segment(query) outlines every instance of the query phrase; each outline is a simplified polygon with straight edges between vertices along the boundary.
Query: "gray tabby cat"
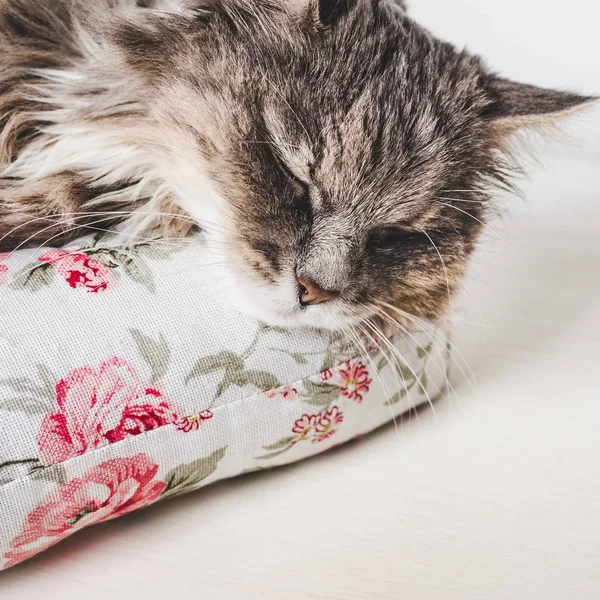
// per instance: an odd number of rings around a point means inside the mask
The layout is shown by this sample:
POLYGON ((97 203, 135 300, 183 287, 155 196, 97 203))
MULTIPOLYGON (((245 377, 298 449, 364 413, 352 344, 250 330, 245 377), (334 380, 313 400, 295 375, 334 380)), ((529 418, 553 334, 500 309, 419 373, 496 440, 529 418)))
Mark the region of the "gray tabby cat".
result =
POLYGON ((217 238, 245 310, 271 323, 338 328, 381 312, 434 321, 446 312, 484 223, 491 187, 508 185, 511 168, 506 156, 507 137, 520 127, 546 123, 589 104, 593 99, 516 83, 493 75, 478 58, 437 39, 410 19, 402 3, 393 0, 0 0, 0 251, 41 243, 61 244, 90 230, 119 227, 134 239, 151 229, 182 237, 196 223, 217 238))

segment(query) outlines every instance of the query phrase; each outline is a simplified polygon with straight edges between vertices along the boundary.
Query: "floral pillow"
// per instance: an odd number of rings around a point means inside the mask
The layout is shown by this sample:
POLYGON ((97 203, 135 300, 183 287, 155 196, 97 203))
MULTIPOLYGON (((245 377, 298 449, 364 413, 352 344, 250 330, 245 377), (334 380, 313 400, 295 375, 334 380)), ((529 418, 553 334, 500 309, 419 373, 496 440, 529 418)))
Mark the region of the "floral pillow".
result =
POLYGON ((159 500, 196 489, 218 480, 306 458, 370 431, 406 411, 445 392, 450 346, 442 332, 400 340, 395 347, 370 337, 349 341, 337 333, 273 328, 241 316, 225 302, 218 264, 200 239, 189 242, 148 241, 131 247, 112 246, 100 237, 66 250, 47 249, 0 256, 0 569, 18 564, 88 525, 121 516, 159 500))

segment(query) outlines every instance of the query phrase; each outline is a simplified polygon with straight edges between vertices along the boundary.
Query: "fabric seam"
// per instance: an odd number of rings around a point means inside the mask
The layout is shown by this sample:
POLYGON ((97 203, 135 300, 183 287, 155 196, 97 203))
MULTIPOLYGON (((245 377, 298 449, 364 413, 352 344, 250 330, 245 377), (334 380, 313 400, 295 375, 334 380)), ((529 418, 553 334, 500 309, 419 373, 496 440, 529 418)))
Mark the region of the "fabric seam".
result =
MULTIPOLYGON (((69 464, 89 455, 111 448, 115 447, 131 439, 139 439, 140 441, 149 437, 156 432, 160 431, 168 427, 175 427, 176 423, 169 423, 135 436, 131 436, 122 440, 96 448, 91 452, 86 452, 62 462, 46 466, 35 473, 35 477, 40 477, 43 472, 58 466, 63 466, 69 464)), ((250 403, 262 395, 271 390, 263 390, 252 395, 240 398, 230 403, 215 407, 210 411, 215 414, 223 410, 246 402, 250 403)), ((287 387, 297 385, 304 381, 311 380, 323 375, 328 370, 324 370, 313 374, 273 389, 272 391, 277 391, 287 387)), ((14 480, 0 486, 0 492, 6 489, 10 486, 32 479, 32 474, 14 480)), ((362 353, 344 360, 331 368, 335 369, 349 361, 363 357, 362 353)), ((302 405, 302 400, 298 399, 295 401, 302 405)))

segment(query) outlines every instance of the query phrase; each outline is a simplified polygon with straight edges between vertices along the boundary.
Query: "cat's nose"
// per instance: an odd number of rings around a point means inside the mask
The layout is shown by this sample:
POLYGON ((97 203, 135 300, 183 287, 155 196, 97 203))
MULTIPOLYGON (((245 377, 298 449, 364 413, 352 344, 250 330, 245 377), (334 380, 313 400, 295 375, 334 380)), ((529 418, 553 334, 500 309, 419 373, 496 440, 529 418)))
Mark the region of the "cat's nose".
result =
POLYGON ((299 291, 299 296, 300 304, 303 306, 320 304, 333 299, 339 295, 338 291, 325 290, 313 281, 307 278, 298 277, 299 291))

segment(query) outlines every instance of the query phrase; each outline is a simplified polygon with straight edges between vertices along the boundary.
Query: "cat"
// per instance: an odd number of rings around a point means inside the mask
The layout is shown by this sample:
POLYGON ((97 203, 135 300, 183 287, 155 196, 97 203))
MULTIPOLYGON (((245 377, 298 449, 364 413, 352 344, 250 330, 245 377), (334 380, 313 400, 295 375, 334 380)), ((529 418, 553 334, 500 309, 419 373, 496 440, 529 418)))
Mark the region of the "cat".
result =
POLYGON ((447 312, 487 218, 492 188, 510 186, 513 169, 507 144, 512 133, 524 127, 545 125, 591 104, 595 98, 512 82, 491 72, 478 57, 435 38, 411 19, 403 2, 389 0, 2 0, 0 4, 0 253, 31 245, 63 244, 89 231, 118 228, 133 241, 150 233, 180 238, 201 227, 221 252, 235 284, 234 295, 246 312, 271 324, 338 329, 382 314, 401 322, 438 322, 447 312))

